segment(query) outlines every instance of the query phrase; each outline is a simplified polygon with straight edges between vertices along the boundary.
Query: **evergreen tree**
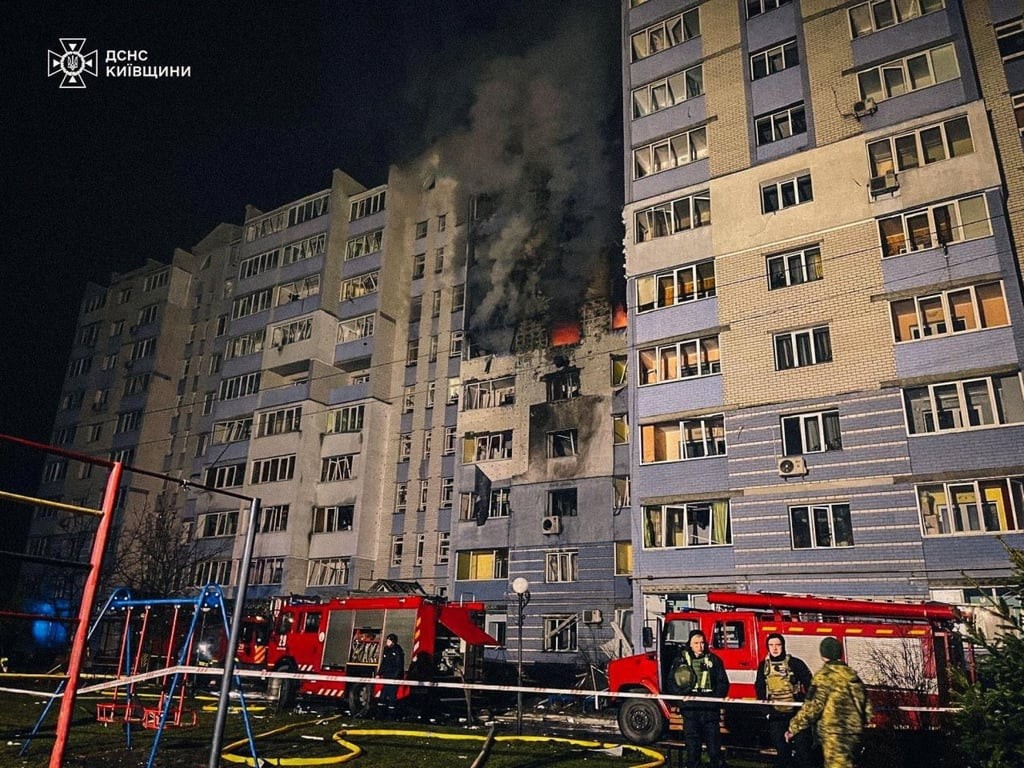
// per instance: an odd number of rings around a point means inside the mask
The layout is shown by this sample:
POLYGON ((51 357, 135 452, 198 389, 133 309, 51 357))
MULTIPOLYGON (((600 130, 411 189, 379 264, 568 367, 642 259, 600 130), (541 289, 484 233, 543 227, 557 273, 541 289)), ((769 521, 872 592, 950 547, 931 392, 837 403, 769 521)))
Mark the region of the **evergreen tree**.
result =
MULTIPOLYGON (((976 630, 972 638, 978 648, 977 682, 962 680, 959 698, 962 710, 956 717, 965 764, 974 768, 1019 768, 1024 765, 1024 623, 1019 612, 1015 614, 1005 597, 993 599, 988 607, 999 617, 999 630, 988 637, 976 630)), ((1013 585, 1008 594, 1019 597, 1024 591, 1024 550, 1015 549, 1003 543, 1011 560, 1013 585)))

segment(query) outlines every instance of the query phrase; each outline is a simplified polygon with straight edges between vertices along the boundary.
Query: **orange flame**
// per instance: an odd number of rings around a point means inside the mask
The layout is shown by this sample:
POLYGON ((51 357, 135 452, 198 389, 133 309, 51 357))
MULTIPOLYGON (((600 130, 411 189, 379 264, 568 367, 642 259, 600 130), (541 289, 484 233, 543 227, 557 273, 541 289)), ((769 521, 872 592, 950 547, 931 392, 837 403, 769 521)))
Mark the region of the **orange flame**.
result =
POLYGON ((571 345, 579 343, 581 339, 581 330, 580 325, 576 322, 568 321, 564 321, 555 325, 550 332, 550 344, 554 347, 571 345))

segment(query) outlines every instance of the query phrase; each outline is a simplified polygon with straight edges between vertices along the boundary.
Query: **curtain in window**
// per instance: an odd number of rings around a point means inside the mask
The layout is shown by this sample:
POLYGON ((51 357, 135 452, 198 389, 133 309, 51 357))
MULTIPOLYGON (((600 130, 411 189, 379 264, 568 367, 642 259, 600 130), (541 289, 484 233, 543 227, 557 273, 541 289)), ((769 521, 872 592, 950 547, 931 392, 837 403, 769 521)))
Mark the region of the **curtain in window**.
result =
POLYGON ((729 505, 728 501, 723 500, 711 502, 712 522, 712 533, 711 540, 713 544, 731 544, 731 528, 729 514, 729 505))

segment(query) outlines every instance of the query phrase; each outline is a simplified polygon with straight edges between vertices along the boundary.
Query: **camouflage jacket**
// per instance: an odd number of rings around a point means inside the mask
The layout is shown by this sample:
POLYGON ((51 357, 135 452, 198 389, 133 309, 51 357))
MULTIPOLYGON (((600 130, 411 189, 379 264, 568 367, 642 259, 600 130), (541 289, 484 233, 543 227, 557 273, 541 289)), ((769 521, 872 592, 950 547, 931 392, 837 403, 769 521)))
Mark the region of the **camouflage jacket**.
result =
POLYGON ((817 722, 818 734, 859 734, 871 718, 871 707, 867 699, 865 687, 855 671, 840 661, 828 661, 814 676, 803 706, 790 722, 789 730, 794 734, 817 722))

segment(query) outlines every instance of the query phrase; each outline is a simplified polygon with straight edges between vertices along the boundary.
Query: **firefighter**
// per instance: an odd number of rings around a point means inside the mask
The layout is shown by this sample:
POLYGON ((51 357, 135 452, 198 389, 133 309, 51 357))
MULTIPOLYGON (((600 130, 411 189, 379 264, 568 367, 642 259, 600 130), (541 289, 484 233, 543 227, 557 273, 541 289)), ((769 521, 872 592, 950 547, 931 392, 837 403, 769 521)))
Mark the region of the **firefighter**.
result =
MULTIPOLYGON (((403 677, 405 672, 405 659, 404 650, 398 642, 397 634, 391 633, 386 636, 380 664, 378 670, 378 675, 383 678, 392 679, 399 679, 403 677)), ((398 686, 394 684, 385 684, 382 689, 380 695, 380 704, 387 707, 388 714, 393 714, 397 702, 398 686)))
MULTIPOLYGON (((807 665, 800 659, 787 653, 784 638, 780 633, 770 633, 766 640, 768 652, 758 668, 755 679, 755 692, 758 699, 775 702, 802 702, 805 694, 811 683, 812 675, 807 665)), ((809 768, 811 764, 811 734, 809 730, 802 731, 791 743, 785 738, 789 723, 796 712, 796 707, 781 705, 768 708, 767 720, 770 740, 776 751, 776 765, 780 768, 792 768, 794 763, 802 768, 809 768)))
MULTIPOLYGON (((674 664, 671 675, 679 692, 696 697, 724 698, 728 694, 729 682, 725 668, 719 657, 707 650, 707 640, 703 632, 698 629, 690 632, 687 645, 674 664)), ((712 768, 722 768, 720 724, 720 705, 716 702, 703 702, 691 699, 682 702, 680 707, 683 718, 684 739, 686 747, 686 768, 696 768, 700 765, 702 740, 706 746, 712 768)))
POLYGON ((842 647, 837 638, 829 636, 821 640, 820 653, 825 664, 815 675, 802 707, 791 721, 785 738, 791 741, 795 735, 815 724, 824 755, 825 768, 852 768, 854 754, 862 732, 871 716, 871 709, 864 685, 855 671, 841 661, 842 647))

